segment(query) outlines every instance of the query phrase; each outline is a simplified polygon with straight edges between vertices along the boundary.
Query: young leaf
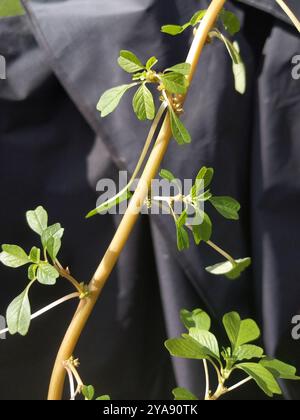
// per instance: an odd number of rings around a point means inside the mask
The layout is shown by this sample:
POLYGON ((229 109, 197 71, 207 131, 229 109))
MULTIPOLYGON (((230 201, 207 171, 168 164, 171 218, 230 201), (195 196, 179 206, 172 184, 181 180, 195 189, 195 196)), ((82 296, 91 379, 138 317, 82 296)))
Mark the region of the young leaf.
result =
POLYGON ((182 74, 170 72, 170 73, 163 74, 160 76, 162 80, 162 82, 164 86, 167 91, 168 92, 172 94, 182 94, 182 95, 186 94, 188 86, 188 81, 185 76, 182 75, 182 74))
MULTIPOLYGON (((180 34, 185 30, 184 26, 176 25, 164 25, 161 29, 162 32, 167 34, 170 35, 175 36, 180 34)), ((188 26, 190 26, 189 24, 188 26)))
POLYGON ((53 236, 55 237, 50 237, 47 242, 46 247, 48 253, 54 262, 60 250, 61 246, 61 240, 59 237, 53 236))
POLYGON ((154 57, 152 57, 148 60, 146 64, 146 68, 148 71, 152 69, 158 62, 158 59, 157 58, 153 56, 154 57))
POLYGON ((103 203, 95 209, 88 213, 86 217, 86 218, 90 218, 94 216, 102 213, 109 210, 114 207, 123 202, 131 198, 132 197, 132 193, 128 190, 124 191, 122 191, 107 201, 103 203))
POLYGON ((260 336, 260 330, 255 321, 250 319, 242 320, 237 312, 232 312, 224 315, 223 320, 223 324, 231 344, 234 351, 243 345, 257 340, 260 336))
POLYGON ((97 398, 96 397, 96 401, 107 400, 105 401, 111 400, 110 396, 108 395, 103 395, 101 396, 97 398))
POLYGON ((40 261, 40 257, 41 253, 40 249, 36 248, 38 247, 33 247, 30 252, 29 258, 33 263, 38 264, 40 261))
POLYGON ((48 227, 42 234, 42 236, 41 238, 43 247, 46 248, 48 240, 54 237, 60 239, 63 237, 64 231, 64 230, 59 223, 58 223, 48 227))
POLYGON ((265 358, 259 362, 265 368, 271 372, 276 378, 279 378, 287 380, 300 380, 300 377, 296 375, 296 367, 292 366, 280 361, 280 360, 268 358, 265 358))
POLYGON ((201 346, 198 342, 188 335, 184 335, 184 337, 170 339, 165 342, 166 347, 172 356, 181 358, 192 359, 196 359, 200 360, 209 359, 211 356, 211 352, 206 349, 205 347, 201 346))
POLYGON ((86 400, 93 400, 95 394, 95 390, 93 386, 89 385, 90 386, 83 386, 82 391, 81 391, 83 396, 84 396, 86 400))
POLYGON ((206 330, 202 330, 197 328, 191 328, 189 331, 189 335, 195 340, 202 346, 206 349, 207 354, 214 358, 220 359, 220 355, 219 346, 216 337, 210 332, 206 330))
POLYGON ((208 314, 201 310, 201 309, 197 309, 191 312, 187 310, 181 310, 180 315, 181 321, 188 330, 191 328, 197 328, 203 330, 209 331, 211 327, 211 320, 208 314))
POLYGON ((241 25, 239 20, 237 16, 233 13, 224 9, 220 13, 219 17, 226 31, 232 36, 239 32, 241 28, 241 25))
POLYGON ((4 251, 0 253, 0 261, 5 265, 12 268, 18 268, 27 264, 30 262, 29 258, 25 252, 22 248, 16 245, 2 245, 2 250, 4 251))
POLYGON ((0 3, 0 17, 7 17, 18 16, 24 14, 24 9, 22 5, 20 0, 1 0, 0 3))
POLYGON ((186 389, 184 388, 177 388, 172 391, 172 392, 174 396, 174 400, 181 401, 186 401, 199 400, 195 395, 186 389))
POLYGON ((184 249, 188 249, 190 245, 189 241, 189 237, 187 232, 183 226, 176 225, 177 231, 177 246, 179 251, 183 251, 184 249))
POLYGON ((161 178, 162 178, 170 182, 174 181, 177 178, 169 171, 170 170, 162 169, 159 174, 161 178))
POLYGON ((7 310, 6 316, 8 328, 11 335, 18 333, 23 336, 27 334, 30 326, 31 318, 31 309, 29 300, 28 295, 29 288, 27 287, 22 294, 15 298, 9 306, 7 310))
POLYGON ((234 353, 234 357, 235 357, 237 361, 249 360, 254 359, 261 359, 264 355, 264 350, 261 348, 257 346, 249 344, 245 344, 237 348, 237 349, 234 353))
POLYGON ((57 270, 51 265, 47 263, 42 262, 39 266, 37 272, 37 278, 38 282, 44 285, 54 285, 56 284, 56 280, 59 278, 59 274, 57 270))
POLYGON ((197 12, 193 15, 193 16, 190 21, 190 23, 192 26, 196 26, 204 17, 207 11, 208 10, 201 10, 197 12))
MULTIPOLYGON (((193 199, 198 198, 199 194, 201 191, 206 189, 211 183, 213 179, 214 173, 214 169, 212 168, 202 167, 196 177, 195 182, 190 192, 191 195, 193 199)), ((209 193, 210 194, 211 193, 207 192, 203 194, 205 194, 209 193)))
POLYGON ((253 363, 244 363, 236 366, 236 368, 242 370, 247 373, 251 377, 252 377, 257 384, 269 397, 273 397, 274 394, 281 395, 283 394, 276 380, 272 374, 265 368, 261 364, 253 363))
POLYGON ((173 109, 169 108, 170 121, 171 125, 172 133, 174 138, 180 146, 181 145, 187 144, 191 143, 191 136, 182 122, 178 117, 174 111, 173 109))
POLYGON ((184 76, 188 76, 191 70, 191 64, 187 63, 181 63, 165 70, 165 72, 170 72, 180 74, 184 76))
POLYGON ((145 84, 144 82, 142 85, 137 91, 134 96, 133 101, 133 109, 139 120, 143 121, 147 119, 149 120, 153 120, 155 116, 155 106, 152 94, 145 84))
POLYGON ((31 282, 32 281, 36 280, 36 276, 38 265, 39 264, 31 264, 28 268, 28 278, 31 282))
POLYGON ((99 101, 97 106, 97 110, 101 112, 101 117, 103 118, 110 114, 111 113, 117 108, 122 98, 126 92, 130 89, 135 86, 137 86, 137 83, 131 83, 133 84, 122 85, 111 89, 105 92, 101 97, 99 101))
POLYGON ((31 229, 39 235, 42 235, 43 231, 47 228, 48 222, 48 215, 45 209, 41 206, 40 206, 35 209, 36 210, 28 211, 26 214, 27 222, 31 229))
POLYGON ((243 259, 235 260, 236 265, 234 267, 233 265, 230 261, 222 262, 206 268, 206 271, 210 273, 211 274, 220 276, 223 275, 232 280, 234 280, 238 278, 242 273, 244 271, 251 265, 251 258, 247 258, 243 259))
POLYGON ((232 220, 239 220, 239 211, 241 207, 238 201, 230 197, 222 196, 216 197, 218 196, 213 196, 210 200, 211 203, 220 214, 227 219, 232 220))
POLYGON ((122 50, 120 53, 120 56, 118 60, 118 63, 123 70, 129 73, 135 73, 144 70, 145 68, 141 62, 135 54, 131 52, 126 50, 122 50))

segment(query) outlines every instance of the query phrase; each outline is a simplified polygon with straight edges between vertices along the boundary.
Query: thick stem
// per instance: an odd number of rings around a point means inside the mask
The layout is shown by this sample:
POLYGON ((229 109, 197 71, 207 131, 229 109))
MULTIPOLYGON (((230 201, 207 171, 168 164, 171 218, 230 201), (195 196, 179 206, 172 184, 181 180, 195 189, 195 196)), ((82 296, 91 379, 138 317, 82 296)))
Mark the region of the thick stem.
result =
MULTIPOLYGON (((169 116, 167 115, 164 121, 156 142, 146 165, 140 181, 117 231, 105 255, 91 281, 89 289, 91 294, 85 299, 81 301, 72 321, 68 329, 57 356, 50 384, 48 398, 50 400, 59 400, 62 396, 66 371, 63 365, 64 361, 69 359, 73 353, 83 330, 108 278, 116 264, 121 253, 126 244, 139 216, 137 209, 141 208, 147 195, 147 190, 145 186, 149 188, 158 171, 169 144, 171 137, 171 130, 169 116)), ((218 15, 225 4, 226 0, 212 0, 208 10, 197 32, 186 61, 191 64, 191 71, 188 79, 192 81, 194 75, 203 49, 206 43, 209 32, 214 25, 218 15)))
POLYGON ((276 0, 276 1, 278 4, 284 11, 288 16, 295 26, 300 33, 300 22, 298 18, 296 16, 288 6, 285 2, 286 1, 280 0, 276 0))

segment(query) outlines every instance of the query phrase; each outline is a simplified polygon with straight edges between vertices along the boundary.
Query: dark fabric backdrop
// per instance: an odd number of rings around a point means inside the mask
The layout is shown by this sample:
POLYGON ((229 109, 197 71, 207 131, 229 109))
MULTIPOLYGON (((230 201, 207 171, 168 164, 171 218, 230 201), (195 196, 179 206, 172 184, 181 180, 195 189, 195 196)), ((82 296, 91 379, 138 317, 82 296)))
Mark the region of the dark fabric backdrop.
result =
MULTIPOLYGON (((237 282, 211 277, 202 268, 218 261, 218 256, 201 246, 179 256, 176 247, 174 228, 166 217, 142 216, 125 250, 84 333, 76 354, 82 361, 82 376, 101 393, 109 393, 115 399, 137 399, 170 398, 174 384, 187 387, 195 393, 202 393, 204 388, 202 368, 196 363, 171 359, 162 345, 165 339, 183 331, 178 318, 179 309, 200 307, 207 310, 215 320, 216 329, 221 328, 216 320, 227 311, 238 310, 245 317, 254 317, 264 328, 263 340, 268 352, 300 366, 299 343, 291 339, 291 318, 300 311, 299 251, 300 247, 300 180, 300 148, 299 144, 300 82, 291 78, 291 58, 300 52, 299 36, 272 0, 229 2, 229 8, 237 12, 243 24, 238 39, 247 65, 248 91, 243 97, 234 92, 230 61, 224 47, 217 43, 205 50, 186 107, 185 121, 193 136, 193 145, 181 149, 173 142, 163 165, 181 177, 193 178, 202 164, 217 168, 213 188, 215 193, 235 196, 243 204, 240 222, 227 222, 216 216, 214 238, 237 257, 253 256, 253 267, 237 282)), ((27 248, 37 239, 24 224, 24 212, 41 204, 47 208, 53 222, 60 221, 66 229, 62 259, 80 279, 88 282, 115 230, 120 217, 108 216, 85 221, 84 216, 96 203, 95 185, 100 178, 117 177, 119 169, 133 170, 149 125, 137 122, 130 107, 130 95, 124 99, 118 111, 103 121, 94 107, 101 93, 109 87, 126 82, 126 76, 115 64, 120 49, 133 50, 144 59, 156 53, 163 68, 185 59, 190 39, 189 33, 175 39, 159 33, 161 24, 181 22, 209 3, 204 0, 87 0, 43 1, 33 0, 26 3, 26 16, 0 20, 0 53, 8 59, 7 80, 0 82, 0 203, 0 243, 20 243, 27 248)), ((74 309, 74 304, 68 303, 34 322, 27 338, 13 337, 0 342, 0 399, 41 399, 46 397, 48 380, 57 349, 74 309)), ((1 267, 0 312, 4 313, 9 302, 25 285, 25 273, 1 267)), ((70 289, 61 281, 56 288, 35 287, 31 294, 34 311, 70 289)), ((253 385, 230 398, 258 399, 263 398, 253 385)), ((288 384, 285 395, 287 399, 300 399, 300 385, 288 384)), ((289 2, 300 13, 299 2, 289 2)))

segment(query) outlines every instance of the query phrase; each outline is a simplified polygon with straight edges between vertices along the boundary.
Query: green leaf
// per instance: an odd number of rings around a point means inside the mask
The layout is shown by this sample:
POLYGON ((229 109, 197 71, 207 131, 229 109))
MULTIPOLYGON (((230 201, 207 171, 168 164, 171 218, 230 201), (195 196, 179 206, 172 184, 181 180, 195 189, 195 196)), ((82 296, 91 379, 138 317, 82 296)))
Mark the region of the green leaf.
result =
POLYGON ((223 41, 231 57, 233 64, 233 73, 235 81, 235 88, 238 93, 243 94, 245 93, 247 84, 246 77, 246 68, 242 58, 240 54, 239 44, 236 42, 233 43, 226 38, 223 34, 219 34, 219 40, 223 41))
POLYGON ((216 337, 210 332, 206 330, 202 330, 197 328, 190 328, 189 331, 189 335, 195 340, 202 346, 204 347, 206 351, 211 357, 215 358, 220 359, 220 355, 219 346, 216 337))
POLYGON ((227 219, 232 220, 239 220, 239 211, 241 207, 238 201, 230 197, 224 196, 215 196, 210 199, 211 203, 214 207, 221 215, 227 219))
POLYGON ((273 397, 274 394, 281 395, 283 394, 276 380, 272 374, 265 368, 261 364, 253 363, 244 363, 236 366, 236 368, 242 370, 248 374, 248 375, 254 379, 257 384, 269 397, 273 397))
POLYGON ((152 57, 148 60, 146 64, 146 68, 148 71, 152 69, 158 62, 158 59, 154 56, 152 57))
POLYGON ((174 396, 174 400, 181 401, 186 401, 199 400, 195 395, 186 389, 184 388, 179 388, 179 387, 175 389, 172 392, 174 396))
POLYGON ((133 101, 133 109, 139 120, 143 121, 147 119, 149 120, 153 120, 155 116, 155 106, 152 93, 150 91, 144 83, 142 85, 137 91, 134 96, 133 101))
POLYGON ((292 366, 280 361, 280 360, 268 358, 265 358, 259 362, 265 368, 271 372, 276 378, 279 378, 287 380, 300 380, 300 377, 296 375, 297 369, 293 366, 292 366))
POLYGON ((53 266, 48 263, 42 262, 39 266, 37 272, 37 279, 41 284, 46 285, 55 285, 56 281, 59 277, 59 273, 58 272, 53 266))
POLYGON ((181 74, 171 72, 166 74, 161 74, 161 79, 166 91, 172 94, 182 94, 182 95, 186 94, 189 83, 185 76, 181 74))
POLYGON ((22 248, 16 245, 10 245, 4 244, 6 245, 2 245, 2 250, 4 251, 0 253, 0 261, 5 265, 12 268, 18 268, 27 264, 30 262, 29 258, 25 252, 22 248))
POLYGON ((24 14, 24 10, 20 0, 0 0, 0 17, 8 17, 22 15, 24 14))
POLYGON ((40 261, 41 251, 37 247, 33 247, 30 252, 29 259, 34 263, 38 264, 40 261))
POLYGON ((36 280, 36 276, 38 265, 39 264, 31 264, 28 268, 28 279, 32 281, 36 280))
POLYGON ((231 312, 224 315, 223 320, 223 324, 233 349, 235 350, 244 344, 252 342, 256 340, 260 337, 260 330, 255 321, 251 319, 241 320, 240 315, 236 312, 231 312))
POLYGON ((257 359, 261 359, 264 355, 264 350, 261 348, 257 346, 248 344, 246 344, 237 348, 234 354, 234 358, 235 357, 237 361, 249 360, 259 358, 257 359))
POLYGON ((184 337, 170 339, 165 342, 165 346, 173 357, 177 357, 181 358, 202 360, 211 358, 211 352, 208 351, 195 340, 191 337, 185 334, 184 337))
POLYGON ((27 334, 30 326, 31 318, 31 309, 29 300, 28 296, 29 286, 19 296, 12 301, 7 310, 6 316, 8 328, 11 335, 18 333, 23 336, 27 334))
MULTIPOLYGON (((205 190, 211 183, 213 179, 214 175, 214 169, 212 168, 202 167, 196 177, 195 182, 190 192, 191 195, 193 199, 200 198, 198 194, 202 191, 200 190, 205 190)), ((207 194, 211 195, 209 191, 204 193, 204 195, 208 195, 207 194)))
POLYGON ((239 32, 241 28, 241 26, 240 22, 238 18, 235 14, 230 11, 223 9, 220 14, 219 17, 226 31, 232 36, 239 32))
POLYGON ((132 74, 141 71, 145 69, 145 68, 141 62, 135 54, 131 52, 126 50, 122 50, 120 53, 120 58, 119 56, 118 62, 119 66, 125 71, 132 74))
POLYGON ((108 395, 103 395, 101 396, 97 398, 96 397, 96 401, 105 400, 111 400, 110 396, 108 395))
POLYGON ((110 210, 110 209, 127 200, 131 198, 132 197, 132 193, 128 190, 124 191, 122 191, 107 201, 103 203, 95 209, 90 212, 87 214, 86 218, 90 218, 94 216, 110 210))
POLYGON ((180 313, 180 315, 181 321, 188 330, 191 328, 196 328, 209 331, 211 327, 211 320, 208 314, 202 310, 201 309, 197 309, 191 312, 187 310, 183 309, 180 313))
POLYGON ((42 233, 42 237, 41 238, 43 247, 45 248, 47 247, 47 243, 50 238, 55 238, 53 237, 60 239, 63 237, 64 231, 64 230, 59 223, 57 223, 55 224, 50 226, 42 233))
POLYGON ((60 238, 54 236, 49 238, 47 243, 46 246, 47 251, 53 261, 55 261, 56 258, 61 248, 61 239, 58 239, 60 238))
POLYGON ((86 400, 93 400, 95 394, 95 390, 93 386, 91 385, 87 385, 89 386, 83 386, 81 391, 83 396, 84 396, 86 400))
POLYGON ((170 35, 175 36, 180 34, 185 30, 184 26, 178 25, 164 25, 161 29, 162 32, 167 34, 170 35))
POLYGON ((137 86, 137 83, 131 83, 133 84, 128 84, 119 86, 108 90, 102 95, 99 101, 97 106, 97 110, 101 112, 101 118, 105 117, 114 111, 118 106, 122 98, 126 92, 130 89, 135 86, 137 86))
POLYGON ((251 265, 251 258, 244 258, 246 259, 241 259, 235 260, 236 265, 235 266, 229 261, 222 262, 206 268, 206 271, 210 273, 211 274, 220 276, 223 275, 232 280, 234 280, 238 278, 242 273, 244 271, 251 265))
POLYGON ((171 72, 183 75, 184 76, 188 76, 191 70, 191 64, 187 63, 181 63, 165 70, 165 72, 171 72))
POLYGON ((162 169, 159 174, 161 178, 162 178, 170 182, 174 181, 176 178, 169 170, 163 169, 162 169))
MULTIPOLYGON (((206 242, 209 241, 212 235, 212 224, 211 220, 207 214, 202 212, 201 211, 203 218, 203 222, 199 225, 196 227, 197 233, 197 239, 200 239, 206 242)), ((200 212, 199 210, 196 212, 200 212)), ((193 231, 194 233, 194 228, 193 231)))
POLYGON ((173 109, 169 108, 169 112, 170 118, 171 128, 174 139, 176 140, 179 145, 182 145, 191 143, 191 137, 188 131, 182 122, 178 117, 174 111, 173 109))
POLYGON ((193 15, 193 16, 190 21, 190 23, 192 26, 196 26, 204 17, 207 11, 208 10, 201 10, 197 12, 193 15))
POLYGON ((185 249, 189 249, 190 244, 189 241, 189 237, 187 232, 183 226, 178 226, 178 225, 176 226, 177 230, 177 246, 179 251, 183 251, 185 249))
POLYGON ((28 211, 26 214, 27 222, 31 229, 39 235, 41 236, 43 232, 47 227, 48 223, 48 215, 45 209, 41 206, 40 206, 35 209, 36 210, 28 211))

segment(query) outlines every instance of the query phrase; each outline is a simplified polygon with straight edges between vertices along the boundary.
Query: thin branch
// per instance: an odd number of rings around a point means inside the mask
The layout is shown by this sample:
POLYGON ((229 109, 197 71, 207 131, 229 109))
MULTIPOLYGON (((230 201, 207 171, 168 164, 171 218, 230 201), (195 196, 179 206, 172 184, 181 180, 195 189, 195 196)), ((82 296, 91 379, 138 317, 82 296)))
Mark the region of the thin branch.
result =
POLYGON ((295 26, 298 31, 300 32, 300 22, 299 20, 286 3, 282 0, 276 0, 276 1, 278 4, 284 11, 288 16, 295 26))
POLYGON ((210 240, 206 242, 208 246, 209 245, 211 247, 217 252, 224 257, 235 267, 237 264, 234 258, 229 254, 217 245, 211 241, 210 240))
POLYGON ((240 387, 254 379, 251 377, 249 377, 244 380, 231 387, 227 389, 227 393, 231 392, 235 390, 240 387))
POLYGON ((66 369, 68 376, 70 388, 70 399, 71 401, 75 400, 75 389, 74 378, 72 373, 70 369, 66 366, 66 369))
MULTIPOLYGON (((47 312, 63 303, 75 298, 79 298, 79 293, 76 292, 68 295, 52 303, 38 311, 33 314, 32 315, 30 319, 33 320, 47 312)), ((0 331, 0 335, 2 335, 10 331, 9 330, 8 328, 5 329, 0 331)))

